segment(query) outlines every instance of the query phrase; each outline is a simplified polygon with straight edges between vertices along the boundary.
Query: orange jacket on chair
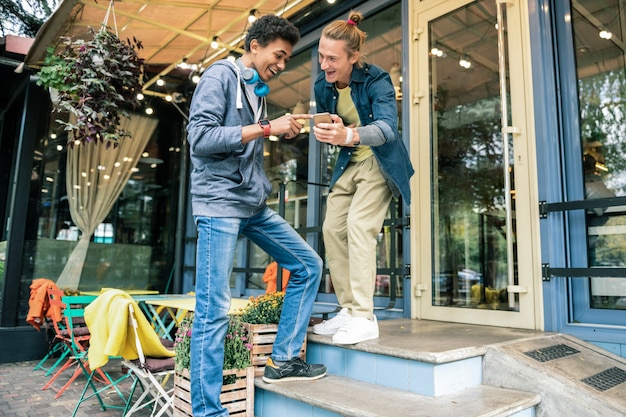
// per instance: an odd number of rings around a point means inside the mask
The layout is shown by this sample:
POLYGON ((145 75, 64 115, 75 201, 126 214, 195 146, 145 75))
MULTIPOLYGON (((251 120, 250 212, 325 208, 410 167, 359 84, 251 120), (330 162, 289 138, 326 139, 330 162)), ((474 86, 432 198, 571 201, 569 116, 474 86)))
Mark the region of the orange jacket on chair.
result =
POLYGON ((51 307, 48 300, 47 289, 52 288, 58 290, 58 288, 55 282, 44 278, 34 279, 30 287, 29 309, 26 321, 33 326, 39 331, 41 326, 45 321, 46 316, 56 322, 60 321, 62 318, 60 308, 56 307, 51 307))

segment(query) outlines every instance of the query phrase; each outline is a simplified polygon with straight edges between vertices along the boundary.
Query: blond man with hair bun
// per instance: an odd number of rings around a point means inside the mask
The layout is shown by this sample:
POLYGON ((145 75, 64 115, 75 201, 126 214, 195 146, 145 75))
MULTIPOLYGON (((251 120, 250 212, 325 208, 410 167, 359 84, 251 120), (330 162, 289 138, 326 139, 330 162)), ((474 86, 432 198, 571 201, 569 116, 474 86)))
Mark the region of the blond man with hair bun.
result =
POLYGON ((376 251, 377 239, 392 198, 402 197, 404 204, 410 204, 409 180, 414 171, 398 130, 398 117, 395 91, 389 74, 381 68, 364 62, 361 50, 367 36, 358 26, 364 17, 360 12, 352 11, 347 20, 336 20, 323 29, 318 49, 321 71, 315 82, 314 89, 318 112, 330 112, 333 123, 320 123, 314 126, 313 131, 317 141, 340 147, 340 152, 332 175, 323 230, 326 258, 341 311, 332 318, 314 326, 313 333, 331 336, 334 344, 352 344, 380 337, 373 303, 376 275, 376 251))

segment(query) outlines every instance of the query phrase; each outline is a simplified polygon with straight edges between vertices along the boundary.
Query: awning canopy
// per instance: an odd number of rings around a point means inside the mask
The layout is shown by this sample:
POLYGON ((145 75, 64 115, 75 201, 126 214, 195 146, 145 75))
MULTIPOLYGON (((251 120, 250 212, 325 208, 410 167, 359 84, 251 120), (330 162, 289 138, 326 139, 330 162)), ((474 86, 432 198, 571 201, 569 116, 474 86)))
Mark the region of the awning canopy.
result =
POLYGON ((258 17, 267 14, 277 14, 288 18, 314 4, 316 0, 130 0, 110 2, 103 0, 64 0, 40 30, 25 60, 26 67, 37 68, 42 64, 48 47, 60 45, 61 37, 83 38, 88 36, 88 27, 99 29, 106 19, 109 28, 122 40, 134 38, 142 42, 144 48, 139 54, 145 61, 147 78, 143 90, 147 92, 159 77, 178 73, 183 76, 189 72, 189 67, 206 67, 212 62, 233 52, 242 53, 243 41, 248 25, 248 18, 252 14, 258 17), (216 49, 211 44, 215 39, 219 43, 216 49))

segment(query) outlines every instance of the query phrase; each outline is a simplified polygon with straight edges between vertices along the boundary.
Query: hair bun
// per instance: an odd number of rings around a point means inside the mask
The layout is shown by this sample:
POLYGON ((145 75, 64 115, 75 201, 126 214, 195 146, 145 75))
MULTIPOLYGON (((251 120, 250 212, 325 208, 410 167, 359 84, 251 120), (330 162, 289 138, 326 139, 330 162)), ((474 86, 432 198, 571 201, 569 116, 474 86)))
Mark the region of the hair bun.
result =
POLYGON ((352 24, 357 25, 361 22, 362 18, 362 14, 358 12, 353 12, 349 15, 348 22, 348 23, 352 24))

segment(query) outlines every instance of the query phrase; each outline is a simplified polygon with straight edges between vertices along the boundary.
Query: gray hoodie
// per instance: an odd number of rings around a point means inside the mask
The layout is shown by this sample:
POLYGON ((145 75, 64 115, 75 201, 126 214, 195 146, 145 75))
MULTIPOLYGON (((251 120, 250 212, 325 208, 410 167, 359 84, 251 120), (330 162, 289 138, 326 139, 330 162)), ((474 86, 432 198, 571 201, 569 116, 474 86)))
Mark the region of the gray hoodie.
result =
POLYGON ((190 107, 190 118, 188 126, 188 138, 192 168, 190 182, 193 215, 209 217, 232 217, 247 218, 257 213, 265 207, 265 202, 271 190, 271 185, 263 169, 263 139, 257 139, 242 145, 242 126, 253 124, 257 122, 253 111, 246 97, 245 87, 234 64, 225 60, 214 62, 204 73, 195 90, 190 107))

